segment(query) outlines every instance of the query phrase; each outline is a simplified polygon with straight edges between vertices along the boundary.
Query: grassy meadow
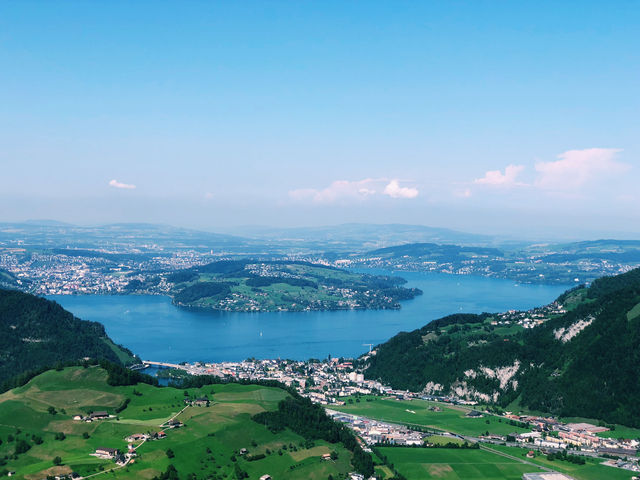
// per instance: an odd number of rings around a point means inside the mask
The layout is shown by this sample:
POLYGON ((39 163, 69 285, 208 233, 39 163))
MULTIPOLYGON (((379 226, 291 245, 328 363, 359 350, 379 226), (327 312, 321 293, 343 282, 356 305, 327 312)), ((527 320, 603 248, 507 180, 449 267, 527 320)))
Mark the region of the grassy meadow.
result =
POLYGON ((509 424, 506 419, 488 415, 478 418, 471 418, 466 416, 470 410, 468 407, 450 406, 440 403, 420 400, 400 401, 389 398, 369 396, 360 398, 358 403, 354 397, 353 403, 330 408, 352 414, 389 422, 433 428, 437 430, 453 432, 462 435, 477 436, 487 432, 504 435, 516 432, 523 432, 527 430, 509 424), (439 407, 443 411, 433 411, 429 409, 439 407))
POLYGON ((170 463, 178 470, 180 477, 226 479, 236 478, 236 469, 240 468, 253 479, 267 473, 278 479, 326 479, 330 474, 337 478, 350 470, 351 453, 339 444, 329 444, 322 441, 306 442, 304 438, 288 430, 275 434, 250 419, 252 415, 267 410, 275 410, 278 402, 288 394, 283 390, 254 385, 216 385, 184 391, 166 387, 162 388, 141 384, 134 386, 112 387, 106 384, 107 373, 98 367, 73 367, 58 371, 49 371, 35 378, 26 385, 0 395, 0 458, 7 456, 6 464, 0 468, 18 473, 15 478, 40 479, 48 475, 76 472, 83 476, 98 474, 94 478, 150 479, 164 471, 170 463), (158 432, 162 430, 167 433, 167 438, 145 442, 138 447, 138 457, 126 467, 116 468, 115 462, 90 456, 98 446, 127 450, 126 436, 136 433, 158 432), (102 410, 112 413, 129 398, 128 406, 113 418, 87 423, 73 420, 73 415, 102 410), (185 393, 192 398, 207 396, 211 400, 210 407, 184 406, 185 393), (185 426, 177 429, 164 429, 160 426, 175 415, 185 426), (320 456, 334 451, 339 455, 335 461, 322 460, 320 456), (15 455, 17 446, 26 442, 29 446, 28 451, 15 455), (248 462, 249 457, 265 454, 265 458, 248 462), (57 455, 63 463, 56 467, 53 462, 57 455), (239 449, 248 449, 247 456, 239 455, 239 449), (170 459, 167 450, 174 452, 170 459))
MULTIPOLYGON (((635 475, 633 472, 603 465, 601 465, 602 460, 594 459, 587 459, 586 465, 578 465, 565 461, 556 460, 552 461, 547 460, 545 455, 536 455, 533 459, 526 458, 526 460, 532 463, 550 468, 554 470, 572 477, 578 480, 629 480, 635 475)), ((510 455, 524 459, 529 449, 514 447, 498 446, 492 445, 491 448, 510 455)))
POLYGON ((503 457, 481 450, 433 448, 418 449, 414 448, 406 448, 386 447, 378 449, 398 471, 408 479, 414 480, 427 479, 456 480, 521 480, 523 473, 538 472, 542 470, 521 463, 516 460, 503 457))

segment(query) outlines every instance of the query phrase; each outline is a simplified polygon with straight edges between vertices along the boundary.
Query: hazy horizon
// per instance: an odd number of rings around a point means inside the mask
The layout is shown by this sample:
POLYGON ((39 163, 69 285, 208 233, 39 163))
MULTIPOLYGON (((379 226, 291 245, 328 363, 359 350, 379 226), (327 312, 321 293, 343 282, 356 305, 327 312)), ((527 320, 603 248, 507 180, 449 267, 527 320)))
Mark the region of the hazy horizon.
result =
MULTIPOLYGON (((282 225, 252 224, 225 226, 202 227, 162 222, 135 222, 75 223, 43 218, 11 221, 0 220, 0 224, 26 224, 38 226, 64 226, 84 228, 95 228, 113 225, 141 225, 160 226, 242 237, 260 236, 275 232, 299 231, 332 230, 338 231, 342 227, 392 227, 412 227, 448 231, 455 233, 473 235, 502 242, 517 242, 540 243, 605 240, 640 240, 640 235, 632 232, 622 231, 596 232, 586 229, 538 231, 533 230, 514 234, 504 231, 488 230, 484 232, 460 228, 451 228, 438 225, 431 225, 404 223, 349 222, 336 224, 300 225, 282 225)), ((470 243, 468 242, 456 242, 452 240, 435 243, 470 243)))

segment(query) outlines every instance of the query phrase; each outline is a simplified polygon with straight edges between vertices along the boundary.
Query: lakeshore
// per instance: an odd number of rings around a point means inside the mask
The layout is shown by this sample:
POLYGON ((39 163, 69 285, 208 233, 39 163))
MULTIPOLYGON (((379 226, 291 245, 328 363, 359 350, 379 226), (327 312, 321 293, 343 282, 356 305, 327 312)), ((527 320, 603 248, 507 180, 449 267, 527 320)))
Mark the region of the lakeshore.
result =
POLYGON ((234 312, 201 312, 182 309, 172 305, 169 297, 146 295, 65 295, 48 297, 81 318, 101 322, 112 339, 130 349, 143 358, 158 359, 171 363, 203 361, 239 361, 249 358, 289 358, 299 360, 331 356, 355 357, 368 351, 370 344, 376 345, 387 340, 400 331, 409 331, 422 326, 432 320, 456 312, 478 313, 485 312, 499 312, 511 309, 525 310, 551 302, 568 287, 557 285, 519 285, 507 280, 465 275, 453 275, 425 272, 403 272, 402 276, 408 280, 407 287, 421 288, 424 294, 412 300, 404 301, 400 310, 244 313, 234 312))

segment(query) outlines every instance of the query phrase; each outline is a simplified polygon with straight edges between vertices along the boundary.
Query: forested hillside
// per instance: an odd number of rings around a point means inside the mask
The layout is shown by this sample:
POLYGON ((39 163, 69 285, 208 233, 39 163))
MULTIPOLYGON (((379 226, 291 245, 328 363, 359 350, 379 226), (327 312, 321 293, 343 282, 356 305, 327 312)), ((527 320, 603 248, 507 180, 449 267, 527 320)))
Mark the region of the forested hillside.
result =
POLYGON ((175 304, 184 307, 214 310, 253 312, 262 311, 291 311, 369 309, 400 309, 400 301, 411 299, 422 293, 419 289, 403 287, 405 280, 398 277, 362 274, 325 265, 298 261, 262 261, 245 259, 213 262, 209 264, 171 273, 166 276, 175 304))
POLYGON ((637 400, 640 396, 640 378, 637 373, 640 362, 640 268, 621 275, 599 279, 588 288, 577 288, 562 295, 557 301, 564 313, 548 316, 540 326, 526 329, 514 322, 501 321, 505 316, 488 314, 476 315, 453 315, 433 322, 415 331, 401 333, 377 348, 377 354, 368 359, 367 377, 381 380, 395 387, 441 394, 449 394, 507 405, 516 400, 523 406, 560 415, 597 418, 610 422, 640 426, 640 411, 637 407, 637 400))
POLYGON ((133 361, 132 353, 113 344, 100 323, 81 320, 75 317, 56 303, 39 297, 17 291, 0 289, 0 387, 12 378, 46 366, 54 366, 59 363, 80 360, 86 357, 109 360, 113 362, 124 363, 133 361))

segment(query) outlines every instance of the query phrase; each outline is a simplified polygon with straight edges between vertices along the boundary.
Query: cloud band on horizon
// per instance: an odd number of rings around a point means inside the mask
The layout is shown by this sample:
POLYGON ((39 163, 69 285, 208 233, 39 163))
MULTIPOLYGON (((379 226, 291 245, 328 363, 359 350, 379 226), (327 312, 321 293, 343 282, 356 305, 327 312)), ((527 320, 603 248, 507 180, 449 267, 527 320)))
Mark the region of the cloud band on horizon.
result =
POLYGON ((123 183, 118 181, 114 179, 113 179, 109 181, 108 185, 115 188, 122 189, 135 189, 137 185, 123 183))

